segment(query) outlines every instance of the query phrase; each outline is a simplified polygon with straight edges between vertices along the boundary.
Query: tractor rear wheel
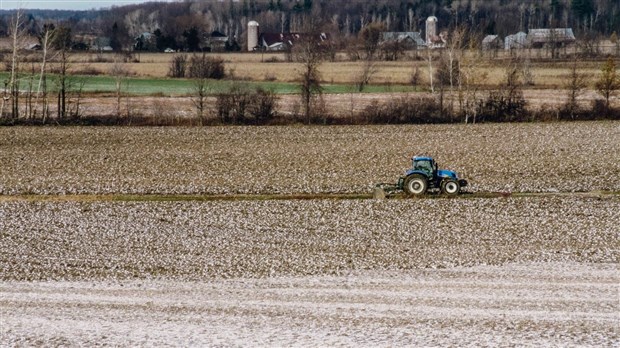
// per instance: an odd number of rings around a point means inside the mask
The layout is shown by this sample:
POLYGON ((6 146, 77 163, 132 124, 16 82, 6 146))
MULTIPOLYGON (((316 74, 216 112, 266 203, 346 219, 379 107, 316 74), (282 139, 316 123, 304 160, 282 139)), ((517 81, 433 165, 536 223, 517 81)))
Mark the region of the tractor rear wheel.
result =
POLYGON ((460 186, 457 180, 449 179, 448 180, 444 180, 441 185, 441 191, 449 195, 458 195, 460 192, 460 186))
POLYGON ((427 192, 428 185, 428 181, 424 176, 415 174, 409 176, 405 179, 404 186, 404 191, 409 195, 421 195, 427 192))

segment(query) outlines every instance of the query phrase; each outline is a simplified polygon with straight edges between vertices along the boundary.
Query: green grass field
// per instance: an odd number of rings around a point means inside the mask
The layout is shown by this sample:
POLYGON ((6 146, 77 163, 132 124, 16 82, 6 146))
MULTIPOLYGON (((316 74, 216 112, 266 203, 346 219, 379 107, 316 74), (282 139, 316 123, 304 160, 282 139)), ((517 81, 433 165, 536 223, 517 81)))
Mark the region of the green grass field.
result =
MULTIPOLYGON (((155 78, 126 77, 122 79, 123 93, 134 95, 191 95, 195 81, 188 79, 155 78)), ((299 88, 297 84, 284 82, 213 80, 209 80, 210 94, 226 93, 235 83, 251 89, 261 88, 278 94, 292 94, 299 93, 299 88)), ((114 77, 105 76, 70 75, 70 90, 76 90, 83 80, 82 92, 90 93, 108 93, 116 91, 116 81, 114 77)), ((415 91, 411 86, 396 85, 392 86, 380 85, 369 85, 363 90, 367 93, 408 92, 415 91)), ((357 92, 356 86, 348 84, 323 84, 324 93, 348 93, 357 92)), ((48 89, 53 92, 57 88, 54 81, 58 78, 54 75, 48 75, 48 89)), ((29 76, 22 75, 20 89, 24 90, 28 89, 28 82, 29 76)), ((9 73, 0 73, 0 80, 8 81, 9 73)), ((39 77, 35 75, 34 81, 35 89, 39 77)))

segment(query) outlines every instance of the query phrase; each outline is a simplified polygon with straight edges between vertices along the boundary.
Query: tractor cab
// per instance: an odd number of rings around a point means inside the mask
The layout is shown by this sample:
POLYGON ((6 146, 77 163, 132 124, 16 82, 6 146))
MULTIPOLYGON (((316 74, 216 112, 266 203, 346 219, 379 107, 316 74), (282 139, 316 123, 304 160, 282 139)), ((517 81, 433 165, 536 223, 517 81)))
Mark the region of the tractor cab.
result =
POLYGON ((433 176, 433 173, 437 171, 437 165, 435 161, 431 158, 427 157, 412 157, 412 167, 413 171, 419 171, 424 173, 428 176, 433 176))

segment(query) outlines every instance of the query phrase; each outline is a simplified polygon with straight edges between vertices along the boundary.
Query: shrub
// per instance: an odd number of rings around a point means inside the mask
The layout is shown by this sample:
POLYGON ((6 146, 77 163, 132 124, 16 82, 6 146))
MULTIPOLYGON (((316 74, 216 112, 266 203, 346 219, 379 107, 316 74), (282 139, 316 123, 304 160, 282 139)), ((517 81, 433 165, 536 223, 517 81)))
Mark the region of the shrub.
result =
POLYGON ((181 78, 185 77, 187 62, 187 56, 183 54, 179 55, 175 55, 172 59, 170 63, 170 66, 168 76, 170 77, 177 78, 181 78))
POLYGON ((446 111, 442 109, 439 103, 436 99, 431 97, 417 98, 404 97, 393 101, 382 103, 374 102, 363 110, 357 117, 361 123, 386 124, 399 124, 412 123, 416 124, 433 123, 445 123, 450 121, 450 116, 446 111))
POLYGON ((260 88, 250 95, 248 106, 247 108, 249 113, 254 119, 257 124, 264 124, 268 123, 273 120, 276 115, 277 97, 272 91, 265 90, 260 88))
POLYGON ((189 67, 189 72, 188 77, 193 78, 200 78, 221 79, 225 77, 225 68, 223 59, 219 57, 210 57, 203 53, 202 55, 194 55, 190 58, 189 67))
POLYGON ((523 95, 522 89, 522 85, 519 79, 519 69, 518 64, 512 63, 506 67, 506 84, 501 86, 499 90, 490 92, 486 100, 481 100, 478 105, 477 109, 478 121, 483 122, 487 121, 494 122, 505 122, 526 121, 529 115, 526 106, 526 102, 523 95))
POLYGON ((259 89, 254 92, 238 86, 234 86, 226 93, 218 94, 216 98, 216 106, 217 114, 221 123, 228 124, 269 124, 277 115, 276 111, 277 97, 274 92, 259 89))
POLYGON ((233 124, 244 123, 246 105, 248 99, 247 92, 238 88, 234 88, 226 93, 221 93, 216 96, 216 106, 217 114, 221 122, 225 124, 233 124))
POLYGON ((507 89, 502 89, 502 90, 490 92, 488 97, 484 100, 481 100, 477 108, 477 117, 480 122, 501 122, 522 121, 526 120, 527 116, 526 102, 524 98, 521 90, 507 89))

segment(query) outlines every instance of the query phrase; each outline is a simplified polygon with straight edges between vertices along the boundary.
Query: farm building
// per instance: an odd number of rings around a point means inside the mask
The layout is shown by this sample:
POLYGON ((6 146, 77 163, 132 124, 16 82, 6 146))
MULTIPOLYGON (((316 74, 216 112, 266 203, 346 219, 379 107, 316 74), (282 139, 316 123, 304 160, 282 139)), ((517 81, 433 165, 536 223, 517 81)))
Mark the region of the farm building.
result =
POLYGON ((483 39, 482 44, 482 49, 485 50, 491 50, 498 49, 502 48, 504 44, 500 37, 497 35, 488 35, 483 39))
POLYGON ((149 32, 143 32, 138 36, 134 38, 134 44, 133 46, 134 50, 154 50, 156 46, 156 40, 155 35, 149 32))
POLYGON ((506 36, 504 42, 504 46, 505 50, 516 49, 524 48, 528 46, 527 35, 526 33, 522 32, 518 32, 518 33, 511 35, 506 36))
POLYGON ((258 49, 259 39, 259 34, 260 30, 259 27, 259 23, 255 21, 251 21, 249 22, 248 23, 248 37, 247 41, 248 47, 247 47, 249 52, 254 51, 258 49))
POLYGON ((206 38, 207 44, 211 51, 222 51, 226 48, 226 44, 227 44, 229 40, 228 36, 218 31, 213 31, 213 32, 209 34, 206 38))
MULTIPOLYGON (((279 51, 286 50, 293 46, 297 42, 304 38, 308 37, 308 34, 298 33, 263 33, 259 35, 258 45, 259 49, 269 51, 279 51)), ((329 41, 329 36, 325 33, 321 33, 318 38, 319 42, 325 42, 329 41)))
POLYGON ((402 45, 407 48, 413 48, 426 47, 426 43, 419 32, 382 32, 382 43, 396 42, 402 45))
POLYGON ((426 21, 426 44, 428 48, 438 48, 445 47, 447 40, 447 32, 442 32, 437 36, 438 23, 438 19, 434 16, 429 16, 426 21))
MULTIPOLYGON (((308 34, 300 33, 260 33, 260 27, 258 22, 254 21, 250 21, 248 24, 248 51, 262 50, 269 51, 280 51, 287 50, 300 40, 308 37, 308 34)), ((320 33, 318 38, 317 38, 320 43, 324 43, 329 41, 329 35, 325 33, 320 33)))
POLYGON ((527 41, 531 47, 536 48, 540 48, 547 47, 551 45, 558 47, 562 47, 575 42, 575 37, 573 33, 572 28, 555 28, 553 29, 529 29, 527 37, 527 41))
POLYGON ((95 38, 90 46, 90 50, 97 51, 113 51, 113 49, 111 45, 111 39, 108 37, 99 37, 95 38))
POLYGON ((259 47, 264 50, 271 51, 281 51, 293 46, 294 42, 299 40, 301 36, 297 33, 262 33, 259 37, 259 47))

